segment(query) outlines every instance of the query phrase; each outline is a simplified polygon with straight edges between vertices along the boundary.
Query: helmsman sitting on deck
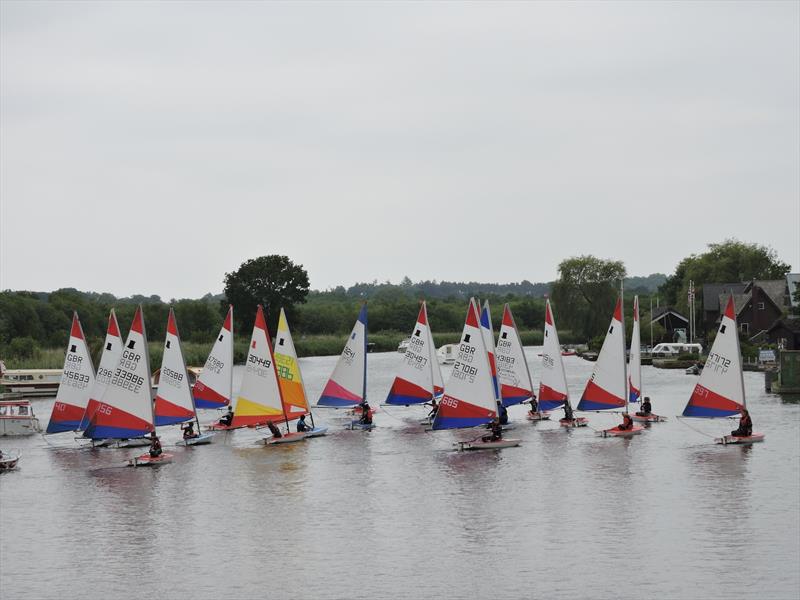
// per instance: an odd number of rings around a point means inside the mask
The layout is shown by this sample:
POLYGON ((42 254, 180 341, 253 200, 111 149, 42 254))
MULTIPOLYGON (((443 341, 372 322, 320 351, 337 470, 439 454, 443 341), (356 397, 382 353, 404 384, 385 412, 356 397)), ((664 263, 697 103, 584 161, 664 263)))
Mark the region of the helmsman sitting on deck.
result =
POLYGON ((163 451, 161 446, 160 441, 154 430, 151 434, 151 443, 149 451, 149 455, 153 458, 155 458, 161 455, 163 451))
POLYGON ((752 435, 752 431, 753 425, 749 413, 746 408, 741 408, 741 414, 738 429, 731 431, 731 436, 742 437, 748 437, 752 435))
POLYGON ((530 402, 530 414, 535 416, 539 413, 539 409, 537 397, 536 397, 535 393, 532 393, 532 396, 529 402, 530 402))
POLYGON ((360 405, 362 412, 361 417, 358 423, 365 425, 369 425, 373 422, 372 418, 372 414, 371 407, 365 399, 360 405))
POLYGON ((228 412, 223 415, 219 420, 219 424, 225 426, 230 426, 232 422, 234 415, 233 408, 229 404, 228 408, 228 412))
POLYGON ((194 431, 194 422, 189 421, 186 425, 181 427, 183 434, 183 440, 196 438, 200 435, 194 431))
POLYGON ((617 428, 622 431, 629 430, 633 428, 633 421, 631 417, 628 413, 623 413, 623 422, 617 428))
POLYGON ((649 397, 644 397, 641 407, 641 411, 635 412, 636 416, 650 416, 652 412, 652 408, 651 403, 649 397))
POLYGON ((487 442, 494 441, 498 441, 502 439, 502 426, 498 418, 494 418, 488 425, 487 423, 487 428, 491 430, 490 434, 482 436, 482 441, 487 442))
POLYGON ((282 434, 274 422, 268 420, 267 425, 268 428, 272 434, 273 438, 278 439, 282 437, 282 434))
POLYGON ((305 421, 305 414, 301 415, 297 422, 296 427, 297 432, 304 432, 309 431, 309 428, 305 421))

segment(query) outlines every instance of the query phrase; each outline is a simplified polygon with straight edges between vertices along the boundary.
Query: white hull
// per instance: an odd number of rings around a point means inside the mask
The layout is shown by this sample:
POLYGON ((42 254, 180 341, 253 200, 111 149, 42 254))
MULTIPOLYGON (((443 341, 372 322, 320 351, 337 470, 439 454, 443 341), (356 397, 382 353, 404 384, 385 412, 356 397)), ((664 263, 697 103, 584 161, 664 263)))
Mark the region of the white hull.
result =
POLYGON ((715 439, 715 443, 723 445, 745 445, 764 441, 766 435, 762 433, 754 433, 750 436, 736 436, 728 435, 715 439))
POLYGON ((12 457, 6 456, 0 460, 0 471, 8 471, 16 468, 20 455, 18 454, 12 457))
POLYGON ((320 437, 326 435, 329 428, 325 424, 321 426, 317 426, 309 432, 307 432, 307 438, 320 437))
POLYGON ((475 441, 457 442, 453 445, 460 451, 486 450, 507 448, 519 446, 522 440, 509 438, 495 441, 489 441, 485 442, 480 440, 475 441))
POLYGON ((652 414, 647 416, 631 415, 631 419, 635 422, 649 423, 658 422, 665 422, 668 418, 658 415, 652 414))
POLYGON ((292 432, 294 433, 284 434, 279 438, 272 437, 264 439, 264 444, 269 445, 288 444, 302 441, 309 437, 309 432, 292 432))
POLYGON ((23 436, 36 434, 42 431, 37 417, 17 416, 5 417, 0 418, 0 436, 23 436))
POLYGON ((190 446, 208 444, 212 443, 216 432, 205 432, 194 438, 183 439, 177 442, 176 445, 181 446, 190 446))

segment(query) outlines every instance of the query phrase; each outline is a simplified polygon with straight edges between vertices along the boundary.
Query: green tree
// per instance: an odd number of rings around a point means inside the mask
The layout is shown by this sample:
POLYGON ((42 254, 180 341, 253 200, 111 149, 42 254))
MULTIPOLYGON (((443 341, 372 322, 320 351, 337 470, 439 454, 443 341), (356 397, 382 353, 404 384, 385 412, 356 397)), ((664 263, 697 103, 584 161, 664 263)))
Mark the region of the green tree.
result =
POLYGON ((222 304, 226 311, 229 303, 234 305, 236 309, 234 313, 238 331, 249 331, 252 325, 257 305, 262 304, 267 314, 267 322, 271 334, 275 332, 281 306, 285 309, 290 323, 294 321, 296 314, 295 305, 304 303, 309 290, 309 281, 307 271, 300 265, 295 265, 287 256, 277 255, 268 255, 246 261, 236 271, 226 274, 224 280, 224 292, 226 299, 222 304))
MULTIPOLYGON (((696 298, 701 299, 702 285, 706 283, 726 283, 745 282, 753 279, 762 280, 784 279, 791 266, 779 260, 774 250, 767 246, 742 242, 735 239, 728 239, 721 243, 709 244, 708 251, 698 255, 691 255, 683 259, 677 266, 675 271, 659 289, 667 304, 688 315, 688 296, 689 282, 694 281, 696 298)), ((696 311, 702 311, 702 303, 696 301, 696 311)))
POLYGON ((558 311, 559 323, 577 335, 588 339, 602 333, 607 324, 614 306, 620 279, 624 278, 626 274, 624 264, 620 261, 603 260, 590 255, 586 255, 563 260, 559 265, 559 276, 552 288, 552 300, 558 311))

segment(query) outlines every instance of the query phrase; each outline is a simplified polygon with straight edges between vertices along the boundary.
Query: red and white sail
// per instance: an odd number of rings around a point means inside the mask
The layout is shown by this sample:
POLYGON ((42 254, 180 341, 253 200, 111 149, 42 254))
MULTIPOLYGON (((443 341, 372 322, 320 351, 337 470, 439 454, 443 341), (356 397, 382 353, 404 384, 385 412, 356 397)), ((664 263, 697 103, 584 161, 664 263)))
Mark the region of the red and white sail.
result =
MULTIPOLYGON (((428 347, 430 353, 429 358, 431 363, 434 391, 435 398, 438 398, 444 393, 444 383, 440 365, 439 363, 432 333, 432 329, 428 320, 428 331, 429 343, 428 347)), ((427 308, 426 310, 426 321, 427 319, 427 308)))
POLYGON ((336 365, 317 402, 318 406, 350 407, 359 404, 366 399, 367 312, 367 306, 365 302, 362 307, 357 320, 336 365))
POLYGON ((538 399, 539 411, 549 411, 564 405, 569 399, 568 387, 563 362, 560 343, 549 299, 546 300, 546 307, 542 359, 542 371, 539 389, 538 399))
POLYGON ((503 318, 498 341, 495 349, 498 380, 500 387, 501 400, 504 406, 509 406, 530 400, 533 393, 533 386, 527 362, 519 334, 509 304, 505 303, 504 307, 503 318))
POLYGON ((497 369, 495 353, 495 343, 490 309, 488 300, 486 300, 480 313, 480 325, 484 343, 489 359, 490 367, 495 395, 496 400, 500 402, 500 391, 497 373, 497 369))
POLYGON ((174 310, 170 308, 161 366, 159 373, 159 380, 155 402, 155 426, 161 426, 182 423, 196 418, 195 409, 184 356, 182 350, 174 310))
POLYGON ((642 392, 641 361, 640 325, 638 295, 634 297, 632 334, 630 350, 629 365, 628 371, 629 375, 629 402, 635 403, 640 401, 642 392))
POLYGON ((227 406, 232 398, 233 358, 233 307, 230 305, 222 327, 208 356, 204 366, 194 386, 193 393, 196 408, 214 409, 227 406))
POLYGON ((472 427, 488 423, 497 416, 497 406, 488 354, 483 340, 477 303, 471 297, 457 355, 450 378, 446 384, 444 393, 432 425, 432 429, 442 429, 472 427))
POLYGON ((112 438, 114 439, 140 437, 154 430, 154 421, 150 374, 150 359, 141 305, 137 309, 119 361, 83 436, 94 439, 112 438))
POLYGON ((90 397, 80 423, 79 430, 84 431, 89 423, 111 379, 122 354, 123 341, 121 337, 118 323, 114 309, 111 309, 108 320, 107 331, 104 342, 103 350, 90 397))
POLYGON ((285 420, 281 392, 269 335, 262 307, 259 305, 257 311, 244 373, 231 424, 232 428, 261 425, 271 421, 285 420))
POLYGON ((611 322, 596 362, 591 378, 587 383, 577 409, 585 411, 594 411, 627 407, 627 387, 625 333, 622 317, 622 296, 617 301, 611 322))
POLYGON ((429 402, 435 397, 434 380, 434 364, 438 368, 438 362, 432 349, 432 339, 428 325, 426 306, 424 301, 420 307, 417 320, 411 335, 408 347, 402 358, 395 378, 385 401, 387 404, 404 405, 418 404, 429 402))
POLYGON ((55 433, 78 430, 95 382, 95 373, 90 354, 77 312, 74 312, 69 340, 65 357, 63 370, 50 421, 47 428, 47 433, 55 433))
POLYGON ((683 416, 711 418, 731 416, 739 412, 745 405, 745 397, 740 345, 738 335, 733 297, 731 294, 722 317, 719 328, 699 379, 683 412, 683 416))

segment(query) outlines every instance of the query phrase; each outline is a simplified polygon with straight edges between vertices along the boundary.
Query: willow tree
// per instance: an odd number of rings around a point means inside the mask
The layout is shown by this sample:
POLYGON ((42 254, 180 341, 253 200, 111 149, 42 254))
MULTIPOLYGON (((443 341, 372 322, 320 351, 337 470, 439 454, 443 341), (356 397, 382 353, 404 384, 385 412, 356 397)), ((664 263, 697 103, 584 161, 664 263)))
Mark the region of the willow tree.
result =
POLYGON ((559 276, 552 286, 552 299, 557 315, 558 324, 562 328, 569 329, 576 335, 587 339, 602 334, 609 321, 617 295, 620 281, 627 273, 622 261, 603 260, 590 255, 584 255, 563 260, 558 267, 559 276))

